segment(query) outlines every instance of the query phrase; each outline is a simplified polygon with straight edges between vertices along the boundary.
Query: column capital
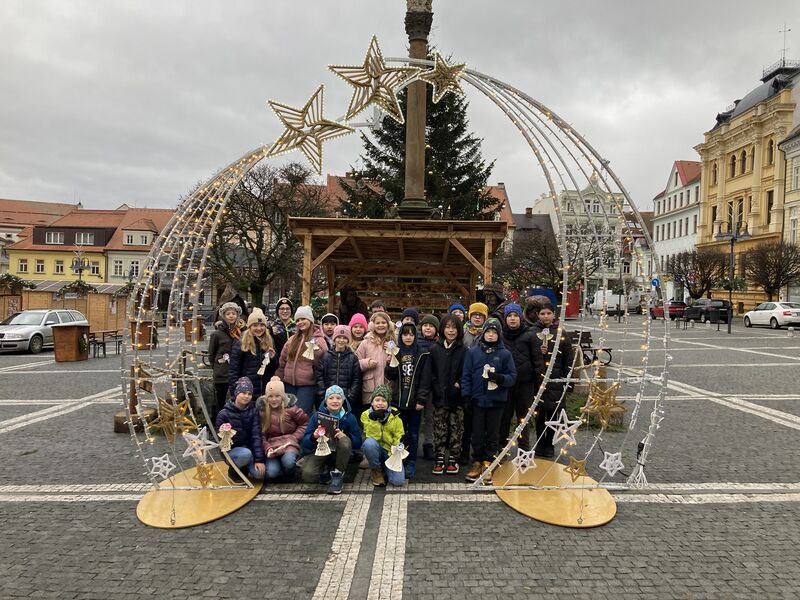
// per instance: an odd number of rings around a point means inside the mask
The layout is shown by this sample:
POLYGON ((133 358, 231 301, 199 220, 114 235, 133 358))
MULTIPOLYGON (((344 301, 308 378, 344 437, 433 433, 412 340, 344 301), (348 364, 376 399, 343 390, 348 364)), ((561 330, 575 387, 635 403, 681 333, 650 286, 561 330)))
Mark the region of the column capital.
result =
POLYGON ((427 43, 429 34, 432 26, 433 12, 414 12, 408 11, 405 17, 405 29, 410 41, 421 40, 427 43))

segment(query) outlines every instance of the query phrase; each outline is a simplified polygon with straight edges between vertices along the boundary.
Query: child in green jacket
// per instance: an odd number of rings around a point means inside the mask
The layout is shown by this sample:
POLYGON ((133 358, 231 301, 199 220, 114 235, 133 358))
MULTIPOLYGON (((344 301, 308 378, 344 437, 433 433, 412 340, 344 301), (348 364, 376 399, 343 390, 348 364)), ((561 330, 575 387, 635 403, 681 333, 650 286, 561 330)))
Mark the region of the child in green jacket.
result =
POLYGON ((385 486, 384 471, 391 485, 396 486, 402 486, 405 481, 404 472, 391 470, 384 467, 384 463, 390 455, 392 448, 400 443, 404 434, 403 423, 398 413, 397 409, 390 407, 391 397, 391 388, 386 384, 377 386, 371 396, 369 409, 363 412, 361 416, 361 421, 364 432, 362 451, 370 466, 373 485, 377 487, 385 486))

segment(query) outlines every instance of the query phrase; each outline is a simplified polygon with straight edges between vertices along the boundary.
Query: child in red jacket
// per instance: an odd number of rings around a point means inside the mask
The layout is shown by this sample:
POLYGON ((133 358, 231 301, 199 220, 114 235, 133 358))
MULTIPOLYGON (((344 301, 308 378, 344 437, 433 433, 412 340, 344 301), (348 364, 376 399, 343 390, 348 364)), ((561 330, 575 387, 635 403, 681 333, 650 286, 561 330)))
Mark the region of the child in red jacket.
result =
POLYGON ((282 477, 288 480, 294 479, 297 460, 300 454, 300 444, 305 434, 309 418, 307 414, 296 405, 296 397, 287 396, 283 382, 277 377, 273 377, 266 385, 266 394, 256 401, 260 416, 262 432, 261 436, 266 462, 266 476, 270 481, 282 477))

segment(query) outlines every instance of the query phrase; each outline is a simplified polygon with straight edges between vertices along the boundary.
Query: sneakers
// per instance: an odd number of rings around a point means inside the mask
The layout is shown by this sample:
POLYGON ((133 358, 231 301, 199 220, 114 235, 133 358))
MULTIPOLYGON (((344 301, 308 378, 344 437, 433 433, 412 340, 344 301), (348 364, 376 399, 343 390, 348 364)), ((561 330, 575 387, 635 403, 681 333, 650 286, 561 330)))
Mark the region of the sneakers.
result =
POLYGON ((459 471, 459 464, 455 458, 451 457, 448 461, 446 468, 446 474, 457 474, 459 471))
POLYGON ((480 476, 483 471, 482 463, 479 461, 475 461, 466 475, 465 478, 466 481, 472 483, 476 481, 480 476))
POLYGON ((423 443, 423 459, 430 461, 434 461, 435 458, 433 445, 429 443, 423 443))
POLYGON ((436 458, 432 473, 436 475, 440 475, 444 473, 445 467, 444 455, 438 455, 436 458))
POLYGON ((415 475, 415 463, 406 463, 404 468, 405 474, 406 479, 412 479, 415 475))
POLYGON ((385 487, 386 483, 384 475, 382 468, 371 469, 371 479, 373 487, 385 487))
POLYGON ((481 466, 482 466, 482 471, 486 473, 481 481, 485 485, 492 485, 493 481, 492 476, 492 472, 490 471, 486 472, 491 465, 491 461, 484 461, 481 466))
POLYGON ((323 485, 327 485, 332 482, 331 481, 331 476, 329 472, 323 471, 324 472, 320 473, 319 479, 319 483, 323 485))
POLYGON ((334 470, 330 472, 330 484, 328 490, 328 494, 332 494, 336 495, 341 494, 343 487, 343 473, 338 470, 334 470))
POLYGON ((366 469, 370 468, 368 460, 365 456, 360 462, 358 466, 359 469, 366 469))

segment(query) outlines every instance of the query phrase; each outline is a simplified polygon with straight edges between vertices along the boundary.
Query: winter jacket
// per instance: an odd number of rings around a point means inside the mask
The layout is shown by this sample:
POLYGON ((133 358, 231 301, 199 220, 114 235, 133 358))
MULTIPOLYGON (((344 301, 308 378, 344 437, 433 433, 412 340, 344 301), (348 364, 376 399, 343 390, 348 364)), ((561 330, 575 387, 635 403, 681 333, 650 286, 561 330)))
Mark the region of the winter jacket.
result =
POLYGON ((465 357, 468 350, 461 342, 457 341, 450 347, 446 349, 443 339, 431 348, 430 355, 430 367, 427 371, 428 379, 421 384, 431 390, 431 400, 436 408, 448 407, 455 408, 463 405, 461 390, 456 384, 460 386, 465 357))
MULTIPOLYGON (((339 417, 339 429, 349 437, 352 443, 352 450, 360 449, 363 441, 361 429, 355 417, 351 411, 350 403, 345 399, 343 406, 345 413, 342 417, 339 417)), ((301 444, 303 455, 312 454, 316 451, 317 443, 313 435, 318 426, 318 413, 331 414, 328 409, 327 404, 324 400, 318 411, 313 414, 309 421, 301 444)))
POLYGON ((218 431, 223 423, 229 423, 236 432, 232 441, 232 447, 246 447, 252 451, 255 462, 264 463, 264 452, 261 441, 260 417, 254 402, 250 402, 245 409, 239 409, 233 400, 228 400, 216 417, 215 426, 218 431))
POLYGON ((232 328, 225 320, 215 323, 215 329, 209 337, 208 352, 208 356, 212 367, 213 377, 213 382, 216 384, 229 383, 229 371, 230 357, 234 340, 240 339, 241 331, 245 328, 245 324, 240 319, 232 328))
POLYGON ((275 356, 270 356, 270 362, 266 367, 263 375, 258 375, 265 353, 257 343, 256 346, 256 353, 248 352, 242 352, 240 339, 233 343, 230 358, 230 364, 228 376, 229 394, 232 399, 236 381, 241 377, 248 377, 254 385, 253 399, 263 394, 266 382, 274 375, 277 367, 277 361, 275 356))
MULTIPOLYGON (((542 342, 536 334, 541 333, 544 327, 539 321, 531 328, 534 334, 534 370, 536 374, 536 387, 537 391, 548 368, 544 360, 553 361, 553 366, 550 375, 550 379, 559 379, 568 377, 573 363, 574 355, 572 345, 567 334, 566 330, 562 330, 562 334, 558 350, 555 353, 555 337, 559 326, 557 321, 552 324, 549 329, 553 337, 548 344, 548 354, 542 354, 542 342)), ((558 402, 562 395, 566 383, 548 382, 546 389, 542 395, 543 400, 548 403, 558 402)))
MULTIPOLYGON (((511 352, 517 372, 517 378, 516 383, 520 384, 535 381, 534 370, 535 355, 534 352, 534 341, 535 335, 531 328, 521 324, 517 329, 511 329, 506 326, 503 327, 503 339, 506 349, 511 352)), ((540 351, 537 346, 536 351, 540 351)))
POLYGON ((415 410, 417 404, 426 405, 430 400, 430 376, 428 372, 430 368, 429 361, 430 353, 422 350, 416 342, 409 348, 401 347, 401 352, 397 355, 398 367, 392 367, 387 364, 384 369, 385 380, 392 382, 393 398, 392 404, 402 410, 415 410), (407 374, 402 372, 404 363, 403 356, 410 355, 411 372, 407 374), (409 381, 404 381, 407 375, 409 381), (427 387, 421 384, 427 382, 427 387))
POLYGON ((464 325, 463 342, 465 347, 469 349, 479 340, 482 334, 482 326, 476 326, 471 323, 471 321, 467 321, 464 325))
POLYGON ((288 451, 300 452, 300 444, 305 434, 309 418, 305 411, 296 406, 293 401, 284 411, 284 433, 281 432, 280 411, 275 410, 271 411, 271 421, 266 430, 263 430, 264 424, 262 424, 262 432, 261 436, 264 453, 267 457, 269 449, 276 449, 275 457, 280 456, 288 451), (287 442, 289 446, 281 448, 287 442))
MULTIPOLYGON (((368 318, 369 316, 369 312, 365 303, 360 297, 356 295, 353 304, 349 305, 342 303, 341 302, 337 314, 340 324, 347 325, 355 314, 359 313, 368 318)), ((349 291, 356 292, 356 290, 350 287, 346 286, 340 290, 340 297, 345 298, 349 291)))
POLYGON ((377 440, 383 449, 391 454, 391 448, 400 443, 404 434, 404 428, 403 423, 396 408, 390 407, 387 418, 383 421, 374 420, 369 417, 373 410, 371 407, 361 414, 361 422, 364 433, 364 439, 371 438, 377 440))
POLYGON ((314 370, 320 359, 328 349, 327 343, 320 327, 314 324, 312 336, 318 347, 314 352, 314 359, 310 360, 302 356, 306 349, 306 343, 300 344, 293 356, 289 357, 289 349, 291 345, 291 337, 283 348, 280 357, 279 364, 276 374, 284 383, 297 387, 304 386, 316 385, 314 370))
POLYGON ((384 369, 388 361, 388 356, 381 342, 379 345, 371 332, 366 334, 356 352, 362 372, 362 403, 367 406, 370 402, 370 396, 377 386, 385 383, 384 369), (371 368, 369 365, 369 359, 374 360, 377 364, 371 368))
POLYGON ((506 402, 508 390, 516 381, 517 374, 512 355, 504 346, 502 341, 498 341, 491 348, 479 341, 466 354, 461 382, 461 394, 466 399, 471 398, 473 405, 483 408, 493 408, 502 407, 506 402), (494 367, 499 378, 496 382, 498 386, 495 390, 488 390, 488 381, 482 377, 485 363, 494 367))
POLYGON ((321 403, 324 398, 325 390, 332 385, 338 385, 344 390, 346 398, 352 403, 361 402, 362 375, 359 360, 350 348, 346 347, 343 352, 338 352, 334 349, 328 350, 321 359, 315 368, 318 401, 321 403))

